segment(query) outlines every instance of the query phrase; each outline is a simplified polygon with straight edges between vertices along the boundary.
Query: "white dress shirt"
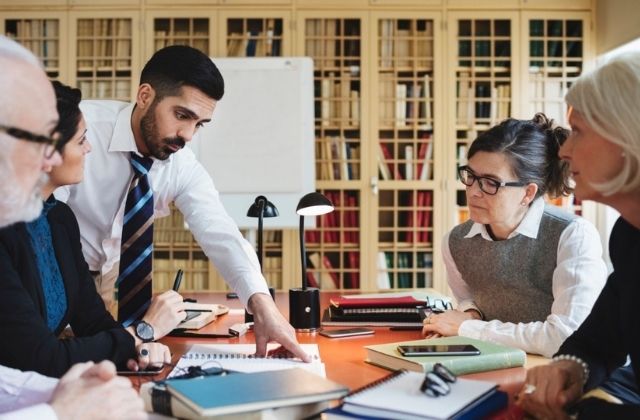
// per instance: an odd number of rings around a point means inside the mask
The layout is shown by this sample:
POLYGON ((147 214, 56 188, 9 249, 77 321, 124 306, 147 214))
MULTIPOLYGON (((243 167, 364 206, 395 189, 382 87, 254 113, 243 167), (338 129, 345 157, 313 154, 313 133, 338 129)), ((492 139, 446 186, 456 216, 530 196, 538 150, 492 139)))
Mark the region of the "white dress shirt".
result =
MULTIPOLYGON (((570 334, 577 329, 590 312, 606 281, 607 269, 602 257, 602 249, 599 235, 595 227, 583 218, 578 218, 566 227, 559 238, 557 253, 557 265, 553 273, 552 292, 554 299, 550 313, 545 321, 522 323, 501 322, 500 320, 466 320, 459 326, 458 335, 490 341, 522 349, 527 352, 551 357, 570 334)), ((475 305, 471 291, 459 272, 453 259, 449 245, 449 232, 443 239, 443 258, 447 272, 449 285, 457 301, 459 310, 478 309, 475 305)), ((524 235, 531 238, 536 238, 544 210, 544 201, 538 198, 532 204, 520 224, 509 236, 524 235)), ((488 242, 493 240, 487 231, 485 225, 474 223, 465 238, 469 238, 479 235, 488 242)))
POLYGON ((25 372, 0 365, 0 420, 15 420, 34 419, 50 420, 58 419, 51 406, 47 404, 58 382, 57 379, 44 376, 34 372, 25 372))
MULTIPOLYGON (((117 271, 120 253, 123 218, 126 196, 134 172, 130 164, 130 152, 138 153, 130 123, 134 105, 118 101, 96 100, 82 102, 80 106, 88 127, 87 137, 92 146, 92 152, 86 155, 84 179, 80 184, 61 188, 56 191, 56 197, 70 206, 78 219, 84 256, 91 270, 101 272, 103 276, 117 271)), ((169 204, 174 201, 202 249, 246 306, 251 295, 258 292, 268 294, 268 288, 260 269, 257 257, 253 248, 242 236, 237 226, 224 209, 212 179, 190 149, 186 148, 173 154, 165 161, 154 159, 149 175, 154 201, 154 217, 158 218, 170 215, 169 204)))

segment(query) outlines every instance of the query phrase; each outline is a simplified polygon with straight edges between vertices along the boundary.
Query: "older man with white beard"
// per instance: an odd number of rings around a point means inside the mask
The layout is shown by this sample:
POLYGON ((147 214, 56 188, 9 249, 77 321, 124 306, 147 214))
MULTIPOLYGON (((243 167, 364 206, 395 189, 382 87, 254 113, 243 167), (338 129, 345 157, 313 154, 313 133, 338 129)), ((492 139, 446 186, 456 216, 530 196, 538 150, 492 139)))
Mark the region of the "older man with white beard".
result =
MULTIPOLYGON (((0 36, 0 92, 0 179, 0 227, 21 221, 31 220, 40 214, 42 203, 40 193, 45 171, 61 162, 61 158, 55 147, 55 136, 53 132, 58 120, 55 95, 50 83, 34 56, 22 47, 7 38, 0 36)), ((89 363, 76 364, 59 380, 0 366, 0 419, 89 419, 124 418, 131 419, 146 418, 141 400, 132 388, 129 380, 115 376, 115 366, 111 362, 89 363)))

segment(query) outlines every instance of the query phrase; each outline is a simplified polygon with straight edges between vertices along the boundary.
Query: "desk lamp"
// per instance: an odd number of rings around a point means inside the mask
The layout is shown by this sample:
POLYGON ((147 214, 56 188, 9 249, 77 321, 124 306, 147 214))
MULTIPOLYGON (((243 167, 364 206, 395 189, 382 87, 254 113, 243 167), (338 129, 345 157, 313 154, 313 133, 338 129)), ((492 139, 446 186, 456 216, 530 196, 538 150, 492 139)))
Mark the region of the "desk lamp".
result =
POLYGON ((307 269, 304 228, 304 216, 316 216, 326 214, 333 211, 334 207, 330 200, 319 192, 312 192, 302 197, 297 206, 296 213, 300 215, 299 232, 300 249, 302 272, 302 288, 289 289, 289 303, 290 323, 296 330, 312 332, 320 328, 320 309, 319 288, 308 288, 306 273, 307 269))
MULTIPOLYGON (((247 217, 258 217, 258 233, 257 254, 261 272, 263 272, 262 258, 263 252, 263 218, 277 217, 280 214, 274 204, 267 200, 265 196, 259 195, 261 196, 256 197, 254 202, 247 211, 247 217)), ((246 311, 245 312, 245 322, 253 322, 253 316, 246 311)), ((274 290, 270 288, 271 295, 274 296, 274 290)))

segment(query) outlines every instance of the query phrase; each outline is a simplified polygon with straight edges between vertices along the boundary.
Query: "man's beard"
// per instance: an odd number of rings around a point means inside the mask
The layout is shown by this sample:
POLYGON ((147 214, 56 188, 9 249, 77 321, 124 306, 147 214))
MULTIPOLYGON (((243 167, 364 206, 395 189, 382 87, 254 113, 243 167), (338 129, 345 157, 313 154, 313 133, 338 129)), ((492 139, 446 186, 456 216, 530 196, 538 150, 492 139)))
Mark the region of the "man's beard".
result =
POLYGON ((42 210, 42 205, 43 199, 41 195, 41 190, 48 180, 48 175, 43 173, 32 190, 28 192, 23 191, 15 182, 6 182, 0 184, 0 227, 7 226, 19 222, 28 222, 33 220, 39 216, 42 210))
POLYGON ((149 151, 150 155, 159 160, 166 160, 173 152, 167 149, 167 145, 176 145, 183 149, 186 143, 185 140, 180 137, 166 138, 156 141, 159 137, 156 124, 156 119, 155 112, 157 103, 155 100, 142 118, 140 125, 143 141, 149 151))

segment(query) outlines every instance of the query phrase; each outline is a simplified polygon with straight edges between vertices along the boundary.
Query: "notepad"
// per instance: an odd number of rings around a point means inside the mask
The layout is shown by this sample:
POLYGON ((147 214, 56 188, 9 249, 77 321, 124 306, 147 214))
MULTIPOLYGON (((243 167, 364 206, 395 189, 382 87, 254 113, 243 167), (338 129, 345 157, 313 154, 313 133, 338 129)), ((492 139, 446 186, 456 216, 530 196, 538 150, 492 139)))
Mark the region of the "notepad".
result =
POLYGON ((507 405, 507 395, 499 395, 499 405, 494 397, 497 388, 496 384, 490 382, 458 378, 456 382, 451 385, 451 392, 447 395, 439 397, 429 397, 420 391, 420 386, 424 378, 424 374, 402 370, 396 372, 357 391, 344 398, 344 404, 342 408, 345 412, 365 416, 399 419, 442 419, 457 418, 459 414, 465 413, 470 408, 474 408, 476 414, 484 410, 478 410, 485 402, 490 402, 492 406, 486 407, 490 412, 507 405))
MULTIPOLYGON (((306 363, 297 358, 258 358, 254 357, 256 346, 252 344, 199 344, 191 347, 189 351, 182 356, 173 371, 169 374, 168 378, 184 374, 189 366, 201 366, 205 368, 219 366, 225 369, 235 371, 247 373, 288 369, 298 367, 326 378, 325 367, 320 358, 319 350, 317 344, 300 344, 304 351, 312 357, 312 363, 306 363)), ((276 349, 279 344, 269 343, 268 350, 276 349)))

